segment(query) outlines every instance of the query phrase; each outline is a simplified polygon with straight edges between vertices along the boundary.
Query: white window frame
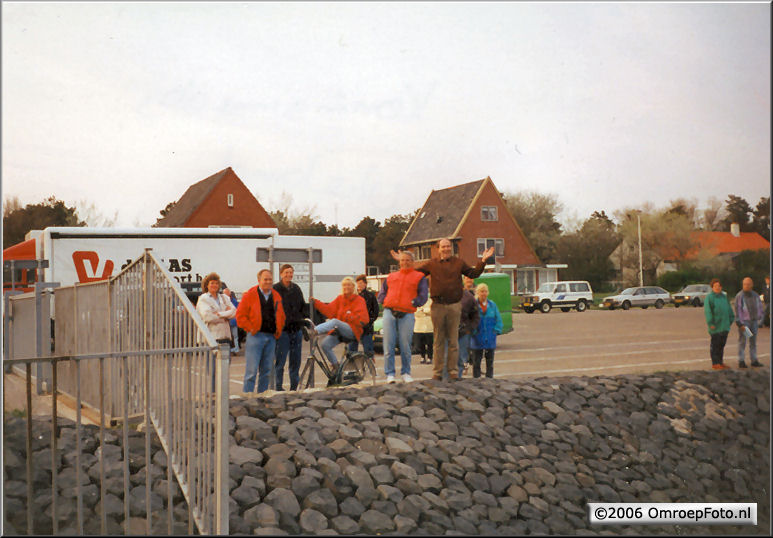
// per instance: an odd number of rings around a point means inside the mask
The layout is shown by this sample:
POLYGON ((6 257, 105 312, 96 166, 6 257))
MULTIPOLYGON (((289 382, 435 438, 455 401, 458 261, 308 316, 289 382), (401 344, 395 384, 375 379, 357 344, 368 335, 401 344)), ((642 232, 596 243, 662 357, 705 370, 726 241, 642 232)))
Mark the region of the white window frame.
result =
POLYGON ((479 258, 488 247, 493 246, 495 247, 495 257, 503 257, 505 254, 505 246, 503 238, 477 238, 477 251, 479 258))
POLYGON ((234 207, 234 198, 233 194, 229 194, 231 193, 227 194, 227 206, 230 207, 234 207))
POLYGON ((425 259, 430 259, 432 254, 432 249, 431 245, 425 245, 419 247, 419 254, 418 259, 424 260, 425 259))
POLYGON ((488 222, 494 222, 498 221, 498 210, 497 206, 481 206, 481 221, 488 222))

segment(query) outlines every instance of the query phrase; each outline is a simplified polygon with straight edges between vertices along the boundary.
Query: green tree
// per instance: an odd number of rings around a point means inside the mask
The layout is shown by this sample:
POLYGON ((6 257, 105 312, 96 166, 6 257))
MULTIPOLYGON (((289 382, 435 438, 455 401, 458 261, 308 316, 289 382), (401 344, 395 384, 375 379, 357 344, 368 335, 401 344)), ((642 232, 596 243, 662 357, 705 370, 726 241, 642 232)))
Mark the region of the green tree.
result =
POLYGON ((378 234, 381 230, 381 224, 377 221, 369 216, 365 216, 353 229, 347 231, 345 235, 352 237, 363 237, 366 241, 366 265, 377 265, 374 261, 374 257, 375 253, 374 248, 375 240, 378 234))
POLYGON ((416 212, 412 214, 396 214, 386 219, 376 235, 373 244, 373 253, 372 258, 368 260, 367 264, 379 267, 380 272, 384 273, 388 272, 390 265, 397 264, 391 256, 390 251, 396 247, 402 239, 411 223, 416 212))
POLYGON ((754 209, 752 219, 752 231, 755 231, 770 241, 770 197, 762 197, 754 209))
POLYGON ((613 279, 615 271, 610 256, 620 241, 620 237, 612 220, 603 212, 595 211, 581 226, 578 230, 562 235, 558 242, 556 252, 558 258, 569 267, 563 271, 563 277, 568 280, 588 280, 594 290, 603 290, 607 282, 613 279))
POLYGON ((548 263, 560 261, 556 251, 561 232, 561 225, 557 220, 557 215, 562 211, 563 206, 556 196, 532 191, 518 191, 503 194, 507 208, 515 219, 537 255, 543 263, 548 263))
POLYGON ((747 201, 741 197, 730 194, 725 202, 725 207, 726 215, 723 221, 723 226, 722 231, 730 231, 730 224, 737 223, 740 225, 740 231, 752 231, 750 228, 750 215, 753 210, 747 201))
POLYGON ((51 196, 42 202, 35 204, 29 204, 22 208, 18 200, 4 204, 3 221, 3 243, 6 247, 22 242, 27 232, 37 229, 41 230, 51 226, 86 226, 86 223, 79 219, 76 208, 66 206, 64 202, 51 196))
POLYGON ((625 284, 638 284, 639 247, 637 213, 641 221, 641 238, 642 270, 645 284, 656 282, 655 274, 658 266, 662 261, 683 259, 696 245, 693 233, 693 224, 688 216, 667 209, 655 210, 649 204, 639 209, 629 209, 617 212, 620 222, 619 231, 621 238, 621 244, 613 257, 622 266, 622 279, 625 284))

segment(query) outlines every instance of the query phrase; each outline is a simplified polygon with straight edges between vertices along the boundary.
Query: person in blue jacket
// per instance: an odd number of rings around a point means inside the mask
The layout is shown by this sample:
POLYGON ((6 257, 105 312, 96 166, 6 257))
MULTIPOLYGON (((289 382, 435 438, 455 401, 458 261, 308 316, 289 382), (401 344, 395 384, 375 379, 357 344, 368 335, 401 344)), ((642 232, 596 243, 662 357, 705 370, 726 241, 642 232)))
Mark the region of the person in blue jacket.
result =
POLYGON ((476 305, 480 313, 480 321, 472 336, 470 346, 473 356, 473 377, 478 378, 481 374, 481 364, 484 353, 486 360, 486 368, 485 377, 493 378, 493 369, 494 353, 496 346, 496 336, 502 333, 503 327, 502 319, 496 304, 488 299, 489 291, 487 284, 480 283, 476 289, 476 305))

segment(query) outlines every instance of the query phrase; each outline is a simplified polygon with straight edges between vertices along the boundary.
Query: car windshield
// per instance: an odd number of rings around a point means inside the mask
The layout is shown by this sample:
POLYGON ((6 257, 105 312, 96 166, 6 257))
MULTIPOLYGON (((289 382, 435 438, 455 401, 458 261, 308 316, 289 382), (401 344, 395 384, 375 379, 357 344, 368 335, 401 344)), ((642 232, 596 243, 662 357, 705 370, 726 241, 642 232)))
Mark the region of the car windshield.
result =
POLYGON ((550 293, 554 290, 555 282, 550 282, 548 283, 544 283, 540 285, 537 291, 539 293, 550 293))
POLYGON ((620 293, 620 295, 631 295, 639 288, 627 288, 620 293))
POLYGON ((690 293, 699 292, 703 291, 703 286, 701 285, 688 285, 681 291, 685 293, 690 293))

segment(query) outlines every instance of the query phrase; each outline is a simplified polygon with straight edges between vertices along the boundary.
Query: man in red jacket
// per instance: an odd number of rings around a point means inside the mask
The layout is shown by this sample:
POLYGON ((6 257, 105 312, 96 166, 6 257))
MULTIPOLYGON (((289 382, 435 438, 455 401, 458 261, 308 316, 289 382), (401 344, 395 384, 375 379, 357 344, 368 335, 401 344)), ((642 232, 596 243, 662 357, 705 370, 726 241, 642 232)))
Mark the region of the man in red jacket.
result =
POLYGON ((322 349, 333 366, 338 366, 338 361, 333 349, 342 341, 339 335, 345 339, 359 341, 363 332, 363 328, 370 322, 365 301, 362 297, 355 292, 355 281, 350 277, 345 277, 341 284, 342 293, 330 303, 324 303, 318 300, 314 299, 314 307, 329 320, 316 326, 316 333, 321 334, 328 333, 321 344, 322 349))
POLYGON ((242 297, 236 312, 237 325, 247 331, 247 337, 245 345, 245 371, 243 392, 253 392, 255 387, 255 379, 258 375, 258 393, 268 390, 272 363, 274 359, 276 342, 281 335, 285 322, 285 315, 280 294, 272 288, 273 278, 270 270, 264 269, 258 273, 258 285, 249 289, 242 297))

